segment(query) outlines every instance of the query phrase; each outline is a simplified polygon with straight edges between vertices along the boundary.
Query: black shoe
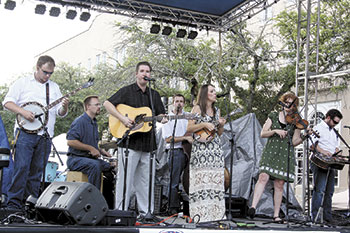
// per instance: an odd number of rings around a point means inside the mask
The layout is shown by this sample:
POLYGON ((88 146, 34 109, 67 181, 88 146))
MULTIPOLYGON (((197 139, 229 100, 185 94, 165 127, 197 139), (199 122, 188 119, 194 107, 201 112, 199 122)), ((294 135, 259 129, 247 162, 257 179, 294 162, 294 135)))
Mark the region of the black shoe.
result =
POLYGON ((255 216, 256 210, 254 207, 250 207, 248 210, 247 214, 252 220, 255 216))

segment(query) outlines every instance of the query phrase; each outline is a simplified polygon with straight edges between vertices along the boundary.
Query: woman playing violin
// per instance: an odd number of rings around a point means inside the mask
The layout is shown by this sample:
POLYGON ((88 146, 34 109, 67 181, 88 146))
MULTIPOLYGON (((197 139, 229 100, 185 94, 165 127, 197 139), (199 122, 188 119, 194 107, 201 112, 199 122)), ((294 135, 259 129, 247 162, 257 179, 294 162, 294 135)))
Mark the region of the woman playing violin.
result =
POLYGON ((279 216, 280 208, 282 200, 283 188, 285 182, 289 179, 289 182, 293 182, 295 177, 294 169, 295 165, 295 159, 293 151, 295 146, 299 145, 303 141, 300 136, 301 130, 286 121, 286 116, 295 113, 299 103, 299 99, 292 92, 288 92, 281 96, 280 100, 282 103, 283 109, 278 112, 274 111, 269 114, 268 118, 263 126, 261 133, 261 137, 268 138, 268 140, 263 151, 259 166, 259 177, 255 187, 252 204, 248 211, 248 215, 253 219, 255 215, 255 210, 267 183, 271 177, 274 183, 274 208, 273 219, 277 222, 282 222, 282 220, 279 216), (292 146, 290 146, 289 177, 287 177, 288 141, 289 140, 288 131, 292 137, 292 146))

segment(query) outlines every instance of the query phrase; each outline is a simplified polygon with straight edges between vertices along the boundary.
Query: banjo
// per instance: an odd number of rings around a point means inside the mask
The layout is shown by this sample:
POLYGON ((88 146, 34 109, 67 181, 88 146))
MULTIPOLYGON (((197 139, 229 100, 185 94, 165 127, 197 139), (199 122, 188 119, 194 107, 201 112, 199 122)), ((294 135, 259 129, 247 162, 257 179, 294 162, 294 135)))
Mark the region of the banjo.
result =
POLYGON ((73 91, 67 94, 56 100, 50 104, 44 107, 43 105, 39 103, 34 101, 25 103, 20 107, 35 114, 35 117, 33 122, 31 122, 26 119, 21 115, 17 113, 16 117, 19 127, 23 130, 28 133, 36 133, 43 129, 47 124, 48 123, 49 109, 60 103, 63 99, 72 95, 85 88, 87 88, 93 85, 93 82, 94 78, 90 78, 87 83, 73 91))

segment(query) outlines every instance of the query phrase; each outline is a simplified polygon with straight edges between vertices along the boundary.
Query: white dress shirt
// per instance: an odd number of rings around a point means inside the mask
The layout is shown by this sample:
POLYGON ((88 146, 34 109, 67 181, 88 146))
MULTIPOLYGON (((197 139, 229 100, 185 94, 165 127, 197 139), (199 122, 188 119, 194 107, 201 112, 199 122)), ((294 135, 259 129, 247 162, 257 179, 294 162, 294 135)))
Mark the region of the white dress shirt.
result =
MULTIPOLYGON (((175 133, 175 137, 179 137, 184 136, 187 130, 188 120, 186 119, 177 119, 176 129, 175 133)), ((173 134, 173 130, 175 122, 175 120, 170 120, 165 124, 163 125, 162 130, 162 136, 164 140, 167 138, 171 137, 173 134)), ((174 148, 182 148, 182 142, 177 142, 174 144, 174 148)), ((170 149, 170 143, 166 143, 166 148, 169 149, 170 149)), ((175 115, 172 111, 171 113, 170 111, 169 116, 173 116, 175 115)), ((185 114, 187 113, 183 111, 182 113, 179 113, 179 115, 185 114)))
MULTIPOLYGON (((39 82, 35 79, 34 75, 30 76, 21 78, 17 80, 10 86, 9 90, 2 103, 4 105, 8 102, 14 102, 16 105, 21 106, 26 103, 34 101, 39 103, 43 105, 43 106, 47 106, 46 99, 46 83, 49 83, 49 93, 50 97, 48 102, 51 103, 58 99, 62 97, 62 95, 58 85, 54 82, 50 80, 43 84, 39 82)), ((53 137, 54 133, 54 128, 56 117, 62 104, 60 103, 53 107, 49 110, 49 114, 47 126, 50 137, 53 137)), ((44 130, 41 130, 37 135, 42 135, 44 130)), ((16 119, 15 128, 19 127, 16 119)))
POLYGON ((314 143, 316 143, 317 140, 318 142, 318 146, 322 149, 330 152, 334 154, 336 152, 336 148, 339 148, 340 141, 334 130, 328 126, 326 122, 322 121, 312 129, 315 131, 319 134, 320 138, 317 138, 314 134, 311 136, 314 143))

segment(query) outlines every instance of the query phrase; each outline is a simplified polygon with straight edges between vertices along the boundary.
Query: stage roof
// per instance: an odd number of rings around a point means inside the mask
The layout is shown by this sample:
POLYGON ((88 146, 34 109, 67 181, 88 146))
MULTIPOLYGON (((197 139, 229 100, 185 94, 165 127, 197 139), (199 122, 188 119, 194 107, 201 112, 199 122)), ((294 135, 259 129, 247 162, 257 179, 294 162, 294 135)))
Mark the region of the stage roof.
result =
POLYGON ((159 22, 175 24, 192 27, 203 28, 208 30, 223 31, 228 30, 232 27, 246 20, 280 0, 141 0, 87 0, 83 1, 79 0, 37 0, 40 1, 54 3, 65 6, 77 7, 104 12, 129 16, 159 22))

